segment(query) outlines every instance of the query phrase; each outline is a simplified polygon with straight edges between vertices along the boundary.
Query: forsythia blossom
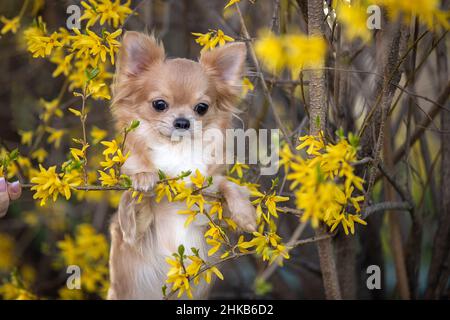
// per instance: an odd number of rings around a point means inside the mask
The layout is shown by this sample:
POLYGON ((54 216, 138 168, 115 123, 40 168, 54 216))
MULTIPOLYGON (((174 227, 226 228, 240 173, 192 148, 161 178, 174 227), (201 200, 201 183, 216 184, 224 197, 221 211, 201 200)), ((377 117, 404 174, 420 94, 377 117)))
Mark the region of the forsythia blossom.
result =
POLYGON ((301 221, 310 221, 315 228, 322 221, 330 227, 332 231, 341 225, 346 234, 354 233, 354 223, 367 224, 361 218, 359 203, 365 199, 362 195, 355 195, 355 190, 363 191, 363 179, 356 175, 352 163, 357 161, 356 151, 357 147, 356 138, 349 134, 349 140, 341 136, 336 144, 330 143, 326 144, 322 133, 318 136, 307 136, 299 138, 302 143, 296 148, 304 149, 309 156, 305 159, 291 155, 290 172, 286 178, 292 180, 291 189, 295 192, 297 207, 303 211, 301 221))
POLYGON ((320 67, 323 63, 326 51, 326 44, 323 39, 315 37, 309 37, 300 33, 296 34, 289 34, 281 36, 277 36, 269 31, 264 31, 254 45, 256 53, 263 63, 270 71, 278 74, 285 68, 290 70, 294 78, 298 78, 299 72, 306 67, 320 67))
POLYGON ((80 185, 82 181, 78 174, 74 175, 63 173, 56 173, 56 166, 53 166, 46 170, 41 164, 40 167, 40 171, 35 177, 31 179, 31 183, 37 184, 30 189, 36 191, 32 198, 37 199, 41 199, 41 206, 45 205, 46 201, 49 197, 56 201, 59 195, 63 196, 68 200, 71 196, 71 189, 75 187, 80 185))
POLYGON ((200 33, 193 33, 191 34, 197 37, 197 39, 195 39, 196 43, 197 43, 203 47, 202 50, 203 51, 209 50, 214 48, 218 45, 221 46, 225 45, 226 42, 231 42, 235 40, 233 38, 229 36, 224 34, 224 32, 220 29, 216 30, 210 30, 209 32, 204 34, 200 33))

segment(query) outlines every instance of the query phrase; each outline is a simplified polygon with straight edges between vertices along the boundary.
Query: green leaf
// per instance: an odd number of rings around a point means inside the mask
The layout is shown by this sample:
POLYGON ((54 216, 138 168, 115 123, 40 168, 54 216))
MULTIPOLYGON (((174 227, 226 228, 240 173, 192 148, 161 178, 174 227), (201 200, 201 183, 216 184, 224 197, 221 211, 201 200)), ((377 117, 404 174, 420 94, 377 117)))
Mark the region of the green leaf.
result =
POLYGON ((186 171, 182 171, 179 177, 181 178, 179 179, 182 179, 191 175, 192 173, 192 171, 190 170, 186 171))
POLYGON ((345 138, 345 134, 343 128, 341 127, 337 130, 336 131, 336 137, 337 135, 340 139, 344 139, 345 138))
POLYGON ((19 150, 17 148, 13 150, 12 150, 9 155, 9 159, 12 161, 16 161, 18 158, 19 154, 19 150))
POLYGON ((198 257, 199 255, 199 250, 197 248, 193 247, 192 246, 191 250, 194 254, 194 255, 198 257))
POLYGON ((350 145, 351 145, 355 148, 358 148, 360 140, 358 136, 353 134, 353 133, 350 132, 348 136, 348 138, 350 145))
POLYGON ((126 176, 128 175, 123 174, 120 176, 121 180, 121 184, 123 187, 130 188, 132 186, 132 182, 130 178, 130 177, 126 176))
POLYGON ((128 132, 130 132, 134 130, 139 127, 140 123, 140 121, 138 120, 133 120, 130 125, 128 129, 128 132))
POLYGON ((87 78, 88 78, 88 81, 90 81, 96 78, 100 72, 101 71, 97 68, 92 68, 94 69, 85 69, 85 73, 87 78))
POLYGON ((208 186, 211 186, 213 182, 213 177, 211 176, 210 175, 207 179, 208 186))
POLYGON ((160 180, 162 180, 166 179, 166 175, 165 174, 162 170, 158 170, 158 175, 160 180))
POLYGON ((325 178, 320 167, 320 164, 317 164, 316 168, 317 172, 318 179, 318 183, 321 183, 325 181, 325 178))
POLYGON ((277 176, 274 180, 273 178, 272 181, 271 189, 273 189, 277 186, 279 182, 279 178, 277 176))
POLYGON ((178 250, 178 254, 181 256, 179 257, 183 257, 185 252, 185 248, 184 245, 180 244, 182 245, 179 245, 178 250))
POLYGON ((259 277, 257 279, 256 277, 254 288, 255 286, 255 291, 256 295, 261 296, 265 295, 271 292, 272 290, 272 284, 259 277))
POLYGON ((162 291, 164 298, 166 296, 167 288, 166 284, 165 286, 164 284, 162 287, 162 291))

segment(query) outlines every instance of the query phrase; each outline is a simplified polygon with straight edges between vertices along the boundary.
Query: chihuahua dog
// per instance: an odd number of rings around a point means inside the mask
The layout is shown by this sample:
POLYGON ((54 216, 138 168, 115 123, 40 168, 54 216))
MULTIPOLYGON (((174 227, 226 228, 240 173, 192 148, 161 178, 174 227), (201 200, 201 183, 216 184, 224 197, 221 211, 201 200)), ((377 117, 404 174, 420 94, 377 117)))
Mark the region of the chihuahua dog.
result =
MULTIPOLYGON (((246 57, 245 43, 233 43, 202 53, 198 62, 182 58, 166 59, 163 46, 152 36, 136 32, 126 32, 123 38, 114 82, 112 109, 117 128, 121 130, 136 118, 140 121, 139 127, 128 135, 124 151, 130 151, 130 156, 122 167, 122 172, 130 177, 135 189, 151 190, 158 181, 158 169, 168 176, 175 177, 183 171, 198 169, 203 175, 213 177, 212 191, 220 192, 224 200, 224 214, 232 218, 242 230, 250 232, 256 230, 256 212, 250 201, 247 189, 228 181, 223 175, 224 169, 223 165, 204 163, 200 154, 192 154, 181 147, 181 143, 172 139, 173 134, 180 131, 189 132, 201 121, 203 131, 212 128, 224 131, 231 128, 231 120, 240 92, 240 85, 246 57)), ((182 243, 188 252, 193 247, 198 248, 203 259, 208 262, 207 254, 208 248, 203 236, 208 223, 207 219, 198 218, 185 229, 184 225, 186 217, 176 212, 185 209, 185 203, 163 201, 157 203, 152 197, 146 197, 140 202, 133 198, 130 190, 122 195, 117 214, 113 217, 110 229, 112 241, 110 256, 110 272, 111 280, 108 299, 163 299, 162 289, 169 267, 164 259, 176 251, 182 243)), ((194 291, 195 298, 207 298, 208 288, 200 285, 194 291)))

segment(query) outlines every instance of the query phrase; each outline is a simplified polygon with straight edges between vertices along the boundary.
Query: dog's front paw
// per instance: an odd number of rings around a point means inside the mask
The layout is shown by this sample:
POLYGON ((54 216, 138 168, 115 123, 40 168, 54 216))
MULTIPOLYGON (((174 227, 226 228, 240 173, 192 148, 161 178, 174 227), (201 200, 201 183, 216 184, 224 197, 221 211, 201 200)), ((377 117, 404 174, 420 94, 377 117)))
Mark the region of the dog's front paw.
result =
POLYGON ((149 191, 153 189, 156 184, 159 180, 159 176, 155 173, 149 172, 144 172, 142 173, 138 173, 130 176, 130 177, 132 181, 132 185, 133 189, 139 190, 142 191, 149 191))
POLYGON ((241 229, 247 232, 252 232, 256 231, 257 227, 256 218, 256 209, 251 203, 247 194, 242 192, 234 193, 232 197, 226 197, 226 205, 229 212, 230 216, 236 223, 241 229))

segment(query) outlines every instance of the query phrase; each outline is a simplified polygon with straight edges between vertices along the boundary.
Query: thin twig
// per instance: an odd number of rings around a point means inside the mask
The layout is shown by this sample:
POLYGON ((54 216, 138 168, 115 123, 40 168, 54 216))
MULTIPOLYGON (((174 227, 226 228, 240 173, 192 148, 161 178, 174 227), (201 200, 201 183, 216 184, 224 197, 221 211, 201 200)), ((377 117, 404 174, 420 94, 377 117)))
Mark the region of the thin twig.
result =
MULTIPOLYGON (((270 92, 267 86, 264 75, 262 72, 261 68, 251 41, 246 42, 249 49, 250 55, 257 72, 261 80, 261 85, 264 93, 271 109, 273 113, 275 121, 282 132, 291 150, 295 150, 294 146, 289 136, 288 132, 281 119, 275 106, 270 92)), ((251 39, 243 17, 238 4, 235 4, 240 21, 242 29, 243 34, 246 39, 251 39)))

